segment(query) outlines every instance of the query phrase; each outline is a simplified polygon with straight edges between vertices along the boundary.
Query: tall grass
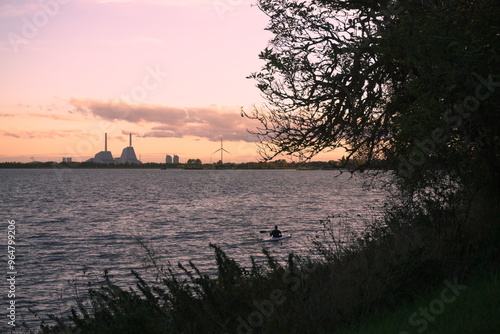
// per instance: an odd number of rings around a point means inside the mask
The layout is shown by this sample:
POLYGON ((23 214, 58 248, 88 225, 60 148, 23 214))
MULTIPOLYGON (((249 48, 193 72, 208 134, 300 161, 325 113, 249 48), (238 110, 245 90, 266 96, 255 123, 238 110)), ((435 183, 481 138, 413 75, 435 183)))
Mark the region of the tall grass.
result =
POLYGON ((415 334, 419 333, 452 334, 458 333, 463 334, 497 334, 500 327, 500 278, 498 269, 479 274, 462 287, 463 291, 459 291, 455 297, 451 290, 445 291, 446 285, 437 286, 427 294, 420 296, 413 301, 394 311, 383 310, 379 313, 370 315, 362 319, 357 323, 340 330, 337 334, 365 334, 400 333, 415 334), (450 295, 452 299, 442 302, 443 290, 447 299, 450 295))
POLYGON ((53 317, 52 325, 42 324, 41 331, 48 334, 69 331, 84 333, 333 333, 338 329, 381 310, 394 310, 439 287, 444 280, 463 282, 478 268, 486 266, 498 266, 498 211, 464 213, 462 203, 431 201, 422 205, 405 205, 398 203, 387 208, 383 218, 370 221, 362 232, 355 233, 347 228, 345 222, 334 217, 324 221, 325 233, 323 239, 312 241, 316 256, 312 258, 290 254, 284 263, 280 263, 264 249, 265 263, 258 263, 252 258, 252 266, 245 268, 232 259, 218 245, 211 245, 218 271, 213 275, 204 274, 192 263, 173 265, 161 262, 153 250, 140 240, 149 268, 155 271, 156 283, 147 283, 138 272, 134 272, 136 286, 125 289, 114 284, 109 274, 105 272, 103 284, 97 287, 90 287, 86 296, 78 299, 68 319, 53 317))

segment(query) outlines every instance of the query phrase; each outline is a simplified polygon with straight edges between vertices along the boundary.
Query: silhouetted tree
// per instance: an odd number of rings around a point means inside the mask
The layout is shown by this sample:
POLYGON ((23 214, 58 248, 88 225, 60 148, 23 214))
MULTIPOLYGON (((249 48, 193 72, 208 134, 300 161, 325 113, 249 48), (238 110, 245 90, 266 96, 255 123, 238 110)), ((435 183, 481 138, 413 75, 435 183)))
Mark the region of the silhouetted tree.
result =
POLYGON ((258 5, 269 18, 268 30, 275 35, 260 56, 266 63, 261 70, 251 75, 268 102, 267 106, 247 115, 260 121, 262 126, 259 132, 261 155, 269 160, 280 154, 300 154, 309 158, 322 151, 342 147, 348 151, 347 158, 356 158, 367 166, 382 159, 395 169, 402 182, 423 190, 428 184, 451 177, 460 182, 493 183, 500 190, 500 121, 499 96, 500 84, 498 80, 500 36, 499 22, 500 2, 492 0, 409 1, 325 0, 259 0, 258 5), (481 181, 476 178, 478 174, 486 176, 481 181))

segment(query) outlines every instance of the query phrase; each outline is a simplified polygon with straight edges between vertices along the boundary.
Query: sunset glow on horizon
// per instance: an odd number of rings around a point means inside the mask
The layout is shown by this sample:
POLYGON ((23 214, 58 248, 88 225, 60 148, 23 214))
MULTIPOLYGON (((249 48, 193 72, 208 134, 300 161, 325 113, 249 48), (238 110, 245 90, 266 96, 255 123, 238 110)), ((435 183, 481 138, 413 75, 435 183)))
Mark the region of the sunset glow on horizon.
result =
MULTIPOLYGON (((143 162, 164 162, 166 154, 178 154, 183 162, 189 159, 200 159, 204 162, 218 161, 215 152, 220 146, 220 137, 224 139, 224 148, 231 153, 226 160, 234 162, 255 161, 259 159, 256 147, 257 137, 247 132, 259 125, 240 114, 242 109, 249 112, 265 103, 253 81, 245 77, 261 69, 263 62, 257 57, 272 37, 265 29, 268 19, 251 0, 230 1, 226 0, 43 0, 0 0, 0 87, 2 94, 0 101, 0 161, 61 161, 63 157, 70 157, 75 161, 85 161, 104 149, 104 134, 108 133, 108 149, 117 158, 128 144, 128 135, 132 132, 134 150, 143 162)), ((339 153, 322 155, 319 160, 339 159, 339 153)))

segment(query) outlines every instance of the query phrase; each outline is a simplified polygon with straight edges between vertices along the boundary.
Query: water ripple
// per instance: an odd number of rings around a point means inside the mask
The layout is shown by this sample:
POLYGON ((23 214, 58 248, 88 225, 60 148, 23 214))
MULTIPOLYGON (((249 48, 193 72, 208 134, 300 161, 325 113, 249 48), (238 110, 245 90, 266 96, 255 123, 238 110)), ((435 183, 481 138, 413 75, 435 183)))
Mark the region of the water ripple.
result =
POLYGON ((309 237, 315 235, 321 227, 318 221, 332 214, 344 214, 353 224, 372 207, 381 205, 386 192, 379 188, 364 190, 362 180, 328 171, 264 170, 260 171, 206 170, 187 171, 179 170, 140 170, 70 170, 61 177, 52 170, 0 170, 1 198, 1 209, 7 219, 15 219, 18 233, 19 275, 19 301, 22 319, 33 320, 28 307, 43 315, 65 311, 72 301, 75 293, 68 281, 83 281, 82 272, 94 272, 97 278, 103 270, 110 270, 119 284, 128 285, 134 282, 129 270, 141 268, 144 252, 134 241, 134 237, 140 237, 153 246, 164 260, 172 263, 192 261, 203 271, 211 272, 215 270, 212 250, 208 243, 217 243, 239 262, 249 264, 250 254, 259 257, 263 235, 258 231, 270 229, 275 225, 295 236, 287 242, 267 245, 273 254, 283 257, 289 252, 307 253, 310 246, 309 237))

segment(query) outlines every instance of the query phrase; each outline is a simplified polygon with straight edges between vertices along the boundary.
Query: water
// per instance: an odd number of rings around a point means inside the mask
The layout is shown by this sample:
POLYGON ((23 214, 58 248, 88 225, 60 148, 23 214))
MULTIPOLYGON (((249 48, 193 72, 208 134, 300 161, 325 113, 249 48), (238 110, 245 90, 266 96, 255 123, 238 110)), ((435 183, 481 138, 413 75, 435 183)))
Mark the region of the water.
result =
MULTIPOLYGON (((0 170, 2 221, 6 257, 7 220, 16 220, 16 292, 17 320, 34 321, 28 307, 43 316, 49 313, 61 314, 72 304, 74 293, 70 281, 88 280, 90 271, 96 278, 106 269, 113 274, 117 283, 127 286, 133 284, 130 269, 141 269, 144 252, 134 241, 134 237, 140 237, 153 246, 164 259, 172 263, 192 261, 204 272, 214 271, 213 250, 207 245, 214 242, 240 263, 248 264, 250 255, 258 255, 263 245, 270 248, 272 253, 279 257, 291 252, 306 254, 311 246, 310 239, 322 228, 318 221, 332 214, 344 216, 346 221, 357 225, 372 209, 381 207, 386 193, 379 187, 364 188, 362 179, 346 173, 341 175, 336 171, 258 170, 103 170, 55 170, 0 170), (270 230, 276 223, 286 234, 291 233, 294 237, 283 243, 263 244, 261 230, 270 230)), ((3 293, 3 305, 8 305, 7 295, 3 293)))

